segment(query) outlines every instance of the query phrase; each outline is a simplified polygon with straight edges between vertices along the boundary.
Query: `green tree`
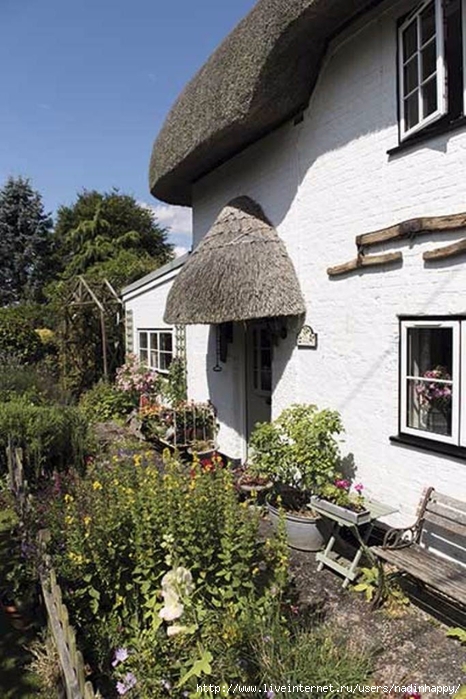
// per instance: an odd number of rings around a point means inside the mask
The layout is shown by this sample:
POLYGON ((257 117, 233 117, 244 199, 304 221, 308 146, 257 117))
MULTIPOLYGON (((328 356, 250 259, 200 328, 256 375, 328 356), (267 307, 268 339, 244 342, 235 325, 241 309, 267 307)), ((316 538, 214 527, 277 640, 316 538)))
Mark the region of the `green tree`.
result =
POLYGON ((43 286, 50 276, 51 270, 49 263, 52 239, 51 235, 52 219, 44 210, 41 195, 33 189, 28 179, 10 177, 0 191, 0 306, 15 304, 25 300, 40 300, 43 286))
POLYGON ((66 280, 78 274, 82 274, 89 278, 101 278, 105 276, 117 289, 168 261, 172 255, 172 246, 167 242, 166 231, 157 224, 149 210, 139 205, 132 196, 122 194, 115 190, 105 193, 83 190, 73 205, 59 207, 55 231, 55 255, 62 279, 66 280))

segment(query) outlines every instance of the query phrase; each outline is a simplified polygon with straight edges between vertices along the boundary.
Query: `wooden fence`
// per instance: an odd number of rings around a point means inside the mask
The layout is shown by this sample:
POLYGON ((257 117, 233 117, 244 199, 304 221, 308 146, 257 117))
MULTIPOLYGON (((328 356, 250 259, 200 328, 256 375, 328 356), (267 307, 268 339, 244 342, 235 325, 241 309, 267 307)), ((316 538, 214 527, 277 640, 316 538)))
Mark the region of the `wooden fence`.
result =
MULTIPOLYGON (((69 622, 69 617, 67 609, 62 600, 62 593, 55 572, 51 566, 50 558, 45 552, 45 543, 48 538, 48 532, 44 530, 39 533, 39 548, 41 552, 40 581, 43 598, 47 614, 48 623, 57 651, 61 669, 63 688, 61 695, 67 699, 101 699, 100 693, 94 691, 92 684, 86 680, 86 672, 83 656, 77 647, 75 631, 69 622)), ((9 486, 17 500, 21 517, 23 521, 30 505, 30 496, 24 475, 22 450, 13 448, 10 444, 7 450, 7 455, 9 478, 9 486)))

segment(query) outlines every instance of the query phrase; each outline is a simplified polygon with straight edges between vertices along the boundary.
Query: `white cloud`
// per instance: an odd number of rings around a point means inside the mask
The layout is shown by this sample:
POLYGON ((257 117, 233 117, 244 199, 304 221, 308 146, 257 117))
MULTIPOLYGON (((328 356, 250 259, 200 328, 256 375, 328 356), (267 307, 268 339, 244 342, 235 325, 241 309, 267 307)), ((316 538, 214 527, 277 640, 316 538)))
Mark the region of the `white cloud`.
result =
POLYGON ((188 207, 175 206, 167 204, 163 204, 151 205, 141 201, 140 200, 139 204, 151 212, 157 222, 163 227, 169 229, 172 234, 177 234, 192 235, 192 210, 188 207))
POLYGON ((187 247, 179 246, 175 246, 173 250, 175 257, 179 257, 183 255, 188 252, 189 249, 187 247))

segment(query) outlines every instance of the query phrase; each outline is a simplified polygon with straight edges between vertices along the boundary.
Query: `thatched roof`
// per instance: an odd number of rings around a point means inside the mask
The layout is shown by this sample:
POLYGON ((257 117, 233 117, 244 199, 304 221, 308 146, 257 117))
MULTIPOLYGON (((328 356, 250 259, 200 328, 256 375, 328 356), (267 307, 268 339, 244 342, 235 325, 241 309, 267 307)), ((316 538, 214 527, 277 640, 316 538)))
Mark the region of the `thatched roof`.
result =
POLYGON ((164 320, 171 324, 210 324, 259 318, 300 315, 305 312, 305 305, 293 265, 286 251, 284 244, 258 204, 245 195, 231 201, 222 210, 211 228, 190 256, 176 278, 168 295, 164 320))
POLYGON ((382 0, 259 0, 253 9, 221 44, 183 91, 171 110, 154 145, 150 167, 150 188, 154 196, 169 203, 191 205, 191 183, 213 169, 239 151, 295 115, 308 104, 328 41, 347 23, 370 6, 377 4, 382 0))

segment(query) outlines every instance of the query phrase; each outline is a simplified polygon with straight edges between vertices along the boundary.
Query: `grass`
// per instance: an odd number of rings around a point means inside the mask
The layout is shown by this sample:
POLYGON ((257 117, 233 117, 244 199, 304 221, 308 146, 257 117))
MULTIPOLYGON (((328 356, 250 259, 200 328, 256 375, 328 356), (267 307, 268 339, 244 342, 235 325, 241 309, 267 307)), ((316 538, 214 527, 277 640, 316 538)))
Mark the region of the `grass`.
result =
MULTIPOLYGON (((0 699, 32 699, 38 695, 40 688, 40 684, 38 678, 25 669, 31 659, 27 648, 34 636, 33 631, 15 629, 10 616, 0 606, 0 699)), ((14 517, 11 510, 0 510, 0 585, 4 586, 7 573, 12 564, 10 537, 11 529, 14 523, 14 517)))

